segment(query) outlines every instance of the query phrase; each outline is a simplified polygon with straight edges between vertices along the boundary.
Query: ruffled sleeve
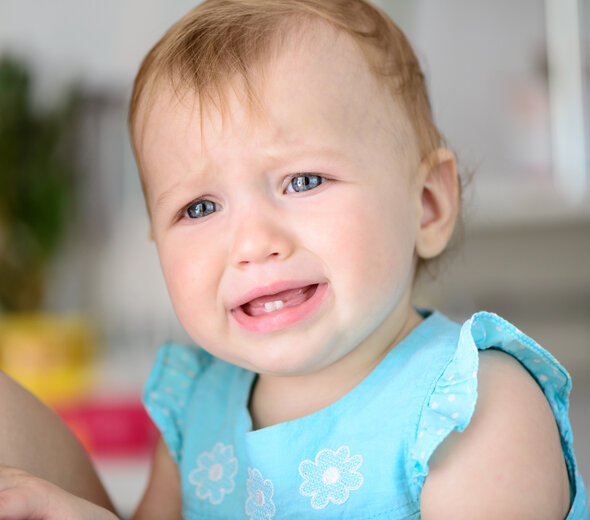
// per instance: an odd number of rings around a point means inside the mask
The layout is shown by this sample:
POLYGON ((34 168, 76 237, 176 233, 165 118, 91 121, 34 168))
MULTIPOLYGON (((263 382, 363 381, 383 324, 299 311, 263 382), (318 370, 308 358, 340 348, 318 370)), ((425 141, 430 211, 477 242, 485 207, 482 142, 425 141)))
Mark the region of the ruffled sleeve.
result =
POLYGON ((510 323, 495 314, 486 312, 478 312, 462 327, 468 330, 479 350, 495 349, 504 351, 518 360, 529 372, 535 379, 544 392, 554 412, 561 432, 571 441, 571 434, 567 418, 569 396, 571 389, 571 380, 567 372, 552 355, 510 323))
POLYGON ((174 460, 179 463, 182 456, 183 435, 187 405, 190 401, 194 386, 199 374, 210 362, 210 355, 198 348, 167 343, 160 348, 150 375, 144 389, 143 400, 148 413, 158 428, 174 460))
POLYGON ((410 456, 412 482, 420 491, 428 471, 428 462, 431 456, 439 445, 453 430, 463 431, 469 423, 474 411, 477 395, 477 384, 478 358, 477 347, 468 331, 462 326, 457 347, 453 355, 434 382, 424 402, 416 431, 416 438, 410 456))

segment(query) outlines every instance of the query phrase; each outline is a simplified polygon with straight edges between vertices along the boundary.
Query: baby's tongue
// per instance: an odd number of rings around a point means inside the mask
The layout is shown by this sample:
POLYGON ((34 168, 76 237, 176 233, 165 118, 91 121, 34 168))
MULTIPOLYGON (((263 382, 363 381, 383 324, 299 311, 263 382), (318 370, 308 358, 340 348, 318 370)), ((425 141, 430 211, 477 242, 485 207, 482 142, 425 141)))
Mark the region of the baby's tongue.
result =
POLYGON ((281 309, 285 307, 292 307, 301 304, 311 297, 315 285, 286 290, 272 295, 266 295, 250 301, 242 306, 245 313, 251 316, 258 316, 267 314, 281 309))

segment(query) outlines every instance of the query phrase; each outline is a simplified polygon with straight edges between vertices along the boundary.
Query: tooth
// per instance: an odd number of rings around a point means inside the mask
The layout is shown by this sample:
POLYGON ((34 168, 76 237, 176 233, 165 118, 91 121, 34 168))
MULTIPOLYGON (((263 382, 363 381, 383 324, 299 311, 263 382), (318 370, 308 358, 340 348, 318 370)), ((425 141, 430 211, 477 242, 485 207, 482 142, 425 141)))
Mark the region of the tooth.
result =
POLYGON ((282 309, 284 307, 284 303, 281 299, 276 301, 268 302, 264 304, 264 309, 265 307, 266 312, 270 313, 271 312, 282 309))

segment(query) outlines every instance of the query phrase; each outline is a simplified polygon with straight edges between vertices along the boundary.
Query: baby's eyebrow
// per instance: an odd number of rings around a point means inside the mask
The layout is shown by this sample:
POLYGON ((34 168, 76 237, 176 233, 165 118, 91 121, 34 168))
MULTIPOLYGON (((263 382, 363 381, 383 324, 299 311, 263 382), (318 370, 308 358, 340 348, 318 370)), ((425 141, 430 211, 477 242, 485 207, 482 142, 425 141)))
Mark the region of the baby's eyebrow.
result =
POLYGON ((182 194, 190 190, 191 193, 195 194, 199 184, 202 184, 202 180, 200 174, 198 183, 196 182, 194 172, 190 177, 186 176, 178 180, 173 184, 158 195, 154 203, 154 211, 162 207, 162 206, 166 206, 171 202, 178 202, 180 198, 184 202, 189 202, 182 199, 182 194))
POLYGON ((158 195, 154 203, 154 210, 168 203, 172 199, 178 199, 184 193, 188 191, 194 194, 198 190, 199 186, 206 184, 215 176, 215 167, 207 161, 199 162, 200 164, 190 167, 187 166, 187 170, 180 175, 173 183, 158 195))
POLYGON ((162 206, 162 205, 166 205, 167 201, 171 198, 173 194, 178 188, 181 183, 177 182, 170 188, 160 194, 157 198, 154 204, 154 208, 156 209, 162 206))
POLYGON ((302 141, 290 141, 292 142, 282 143, 267 151, 266 155, 269 160, 279 161, 286 160, 297 160, 310 156, 322 157, 336 160, 346 158, 346 151, 340 147, 327 144, 320 144, 312 142, 302 141))

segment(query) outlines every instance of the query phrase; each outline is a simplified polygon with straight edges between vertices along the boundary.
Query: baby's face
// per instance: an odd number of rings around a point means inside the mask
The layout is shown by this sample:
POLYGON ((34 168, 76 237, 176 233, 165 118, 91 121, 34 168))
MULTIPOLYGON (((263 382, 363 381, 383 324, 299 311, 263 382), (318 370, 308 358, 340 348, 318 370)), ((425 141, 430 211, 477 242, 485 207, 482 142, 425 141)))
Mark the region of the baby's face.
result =
POLYGON ((346 357, 355 348, 355 355, 369 361, 390 344, 407 321, 414 262, 414 247, 420 194, 413 176, 419 157, 402 111, 379 90, 361 55, 345 37, 329 35, 287 51, 265 69, 264 83, 259 92, 264 104, 264 114, 251 115, 241 88, 229 89, 225 119, 215 109, 199 114, 199 102, 188 96, 179 103, 163 94, 147 121, 138 153, 152 219, 152 229, 171 299, 181 323, 196 342, 218 357, 262 374, 291 375, 311 373, 346 357))

